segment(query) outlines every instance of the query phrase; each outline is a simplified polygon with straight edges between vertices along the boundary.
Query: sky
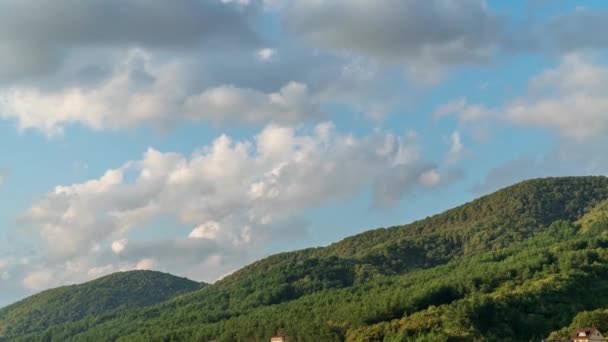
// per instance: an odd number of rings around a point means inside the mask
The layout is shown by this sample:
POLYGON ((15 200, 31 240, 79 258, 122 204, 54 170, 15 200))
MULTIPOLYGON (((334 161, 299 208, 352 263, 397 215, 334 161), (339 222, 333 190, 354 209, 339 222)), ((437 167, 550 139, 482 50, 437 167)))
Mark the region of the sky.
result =
POLYGON ((608 5, 605 1, 363 0, 90 0, 4 0, 0 6, 0 307, 47 288, 87 281, 113 272, 140 269, 157 270, 206 282, 215 281, 256 260, 275 253, 328 244, 369 229, 408 223, 440 212, 519 181, 535 177, 608 174, 608 35, 608 5))

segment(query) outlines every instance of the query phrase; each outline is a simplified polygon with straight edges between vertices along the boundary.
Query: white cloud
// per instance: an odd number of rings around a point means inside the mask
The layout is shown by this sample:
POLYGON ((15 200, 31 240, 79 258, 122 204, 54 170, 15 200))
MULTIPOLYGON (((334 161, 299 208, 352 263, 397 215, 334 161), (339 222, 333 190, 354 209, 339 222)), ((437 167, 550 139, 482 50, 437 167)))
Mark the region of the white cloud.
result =
POLYGON ((240 6, 246 6, 250 4, 250 0, 220 0, 224 3, 234 3, 240 6))
POLYGON ((420 182, 424 185, 428 187, 433 187, 439 185, 441 182, 441 176, 437 170, 433 169, 426 171, 420 175, 420 182))
MULTIPOLYGON (((32 205, 22 219, 40 238, 44 247, 40 257, 47 272, 43 274, 36 272, 26 276, 28 288, 37 288, 46 284, 59 284, 119 269, 132 269, 156 267, 200 279, 211 274, 220 275, 250 259, 259 246, 275 241, 305 234, 304 211, 332 200, 348 198, 372 186, 375 206, 392 206, 406 194, 421 188, 432 188, 445 181, 432 163, 424 161, 419 154, 414 133, 402 137, 380 132, 362 138, 337 134, 330 123, 322 123, 307 133, 285 126, 269 125, 259 133, 253 141, 235 141, 225 135, 187 157, 179 153, 164 153, 150 148, 140 160, 130 161, 118 168, 108 170, 102 177, 81 183, 57 187, 32 205), (141 241, 134 237, 147 229, 148 223, 158 217, 175 217, 179 224, 191 230, 179 238, 141 241), (222 265, 213 270, 204 269, 210 257, 222 265)), ((43 267, 37 263, 30 267, 43 267)))
POLYGON ((527 93, 500 107, 488 108, 483 105, 469 104, 464 98, 449 103, 438 108, 435 114, 438 118, 450 114, 456 114, 462 123, 490 120, 504 120, 523 127, 535 127, 548 128, 556 131, 563 137, 576 140, 583 140, 605 136, 608 131, 608 67, 593 61, 589 56, 577 54, 563 57, 559 65, 554 68, 549 69, 534 77, 529 81, 527 93))
POLYGON ((199 239, 204 238, 212 240, 216 239, 221 230, 221 227, 219 223, 212 221, 201 224, 194 229, 193 229, 189 235, 189 238, 194 238, 199 239))
POLYGON ((321 116, 318 104, 311 98, 306 85, 300 83, 292 82, 281 88, 278 92, 267 94, 251 89, 243 89, 232 86, 224 86, 205 91, 198 95, 190 97, 187 101, 185 107, 187 112, 191 118, 209 120, 214 122, 255 123, 274 121, 284 123, 293 123, 321 116))
POLYGON ((454 131, 450 136, 450 141, 451 145, 446 158, 448 163, 455 163, 459 161, 463 154, 465 150, 464 145, 462 141, 461 136, 459 131, 454 131))
POLYGON ((121 239, 113 242, 112 241, 111 247, 112 251, 116 254, 119 254, 124 251, 128 243, 128 239, 121 239))
POLYGON ((182 63, 156 63, 147 52, 140 50, 131 50, 108 79, 91 87, 77 86, 60 90, 46 90, 25 86, 17 86, 0 89, 0 118, 16 120, 20 129, 37 129, 49 135, 61 134, 66 126, 77 123, 96 130, 124 128, 147 124, 163 127, 181 120, 205 120, 217 123, 257 123, 271 121, 282 123, 300 122, 320 116, 318 104, 309 93, 306 85, 294 82, 289 83, 276 92, 268 94, 252 89, 229 86, 220 86, 200 91, 192 87, 186 66, 182 63))
POLYGON ((506 107, 503 114, 511 121, 522 126, 532 126, 553 128, 566 138, 583 139, 604 135, 608 132, 608 68, 594 62, 587 57, 580 55, 570 55, 563 58, 559 66, 544 72, 531 80, 527 96, 518 99, 506 107))
POLYGON ((23 279, 23 284, 27 289, 32 290, 41 290, 49 287, 52 283, 52 272, 48 270, 41 271, 36 271, 29 274, 23 279))
POLYGON ((136 269, 139 270, 153 270, 157 265, 155 261, 151 259, 143 259, 136 264, 136 269))
POLYGON ((269 48, 264 48, 260 50, 259 50, 256 55, 257 57, 260 61, 265 62, 269 61, 276 57, 277 52, 275 49, 269 48))

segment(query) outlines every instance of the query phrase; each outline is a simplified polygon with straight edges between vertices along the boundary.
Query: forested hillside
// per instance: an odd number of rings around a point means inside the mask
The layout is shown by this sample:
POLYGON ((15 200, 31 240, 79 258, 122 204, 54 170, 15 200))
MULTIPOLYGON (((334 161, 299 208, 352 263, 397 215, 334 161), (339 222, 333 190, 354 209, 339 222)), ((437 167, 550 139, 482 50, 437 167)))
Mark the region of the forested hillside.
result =
POLYGON ((126 309, 146 306, 159 303, 177 295, 192 291, 201 288, 202 284, 186 279, 163 273, 151 271, 131 271, 117 273, 86 283, 79 285, 66 286, 45 291, 4 308, 0 310, 0 336, 13 336, 43 330, 50 326, 63 323, 77 321, 86 317, 93 317, 126 309))
MULTIPOLYGON (((215 339, 222 341, 265 341, 276 332, 283 332, 296 341, 459 341, 484 340, 517 341, 538 339, 561 334, 585 311, 608 309, 608 177, 570 177, 532 180, 515 185, 443 213, 408 225, 373 230, 324 247, 276 255, 252 264, 214 284, 151 306, 82 315, 64 322, 52 321, 50 327, 38 325, 39 330, 27 335, 25 330, 3 330, 4 337, 9 340, 36 341, 96 341, 113 340, 136 341, 203 341, 215 339)), ((5 325, 7 315, 15 315, 15 306, 1 310, 0 321, 5 325)), ((48 304, 31 302, 44 311, 48 304)))

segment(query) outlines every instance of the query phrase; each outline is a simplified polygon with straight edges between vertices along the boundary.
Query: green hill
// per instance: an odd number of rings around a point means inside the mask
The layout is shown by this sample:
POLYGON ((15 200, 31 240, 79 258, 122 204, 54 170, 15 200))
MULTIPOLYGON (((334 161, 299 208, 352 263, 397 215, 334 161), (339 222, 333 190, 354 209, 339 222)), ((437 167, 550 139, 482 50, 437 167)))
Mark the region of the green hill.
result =
POLYGON ((42 330, 54 325, 76 321, 88 317, 94 317, 126 309, 146 306, 159 303, 177 295, 192 291, 201 288, 201 284, 190 280, 163 273, 151 271, 131 271, 115 273, 80 285, 66 286, 45 291, 25 299, 0 310, 0 336, 14 336, 42 330))
POLYGON ((520 183, 435 216, 403 226, 377 229, 351 237, 329 246, 275 255, 252 264, 214 284, 151 306, 85 316, 81 319, 54 324, 45 330, 30 334, 4 334, 11 340, 36 341, 202 341, 216 339, 223 341, 267 341, 268 337, 280 331, 299 341, 469 341, 476 340, 517 341, 538 340, 569 326, 580 312, 608 308, 608 224, 606 212, 608 195, 608 177, 570 177, 532 180, 520 183))

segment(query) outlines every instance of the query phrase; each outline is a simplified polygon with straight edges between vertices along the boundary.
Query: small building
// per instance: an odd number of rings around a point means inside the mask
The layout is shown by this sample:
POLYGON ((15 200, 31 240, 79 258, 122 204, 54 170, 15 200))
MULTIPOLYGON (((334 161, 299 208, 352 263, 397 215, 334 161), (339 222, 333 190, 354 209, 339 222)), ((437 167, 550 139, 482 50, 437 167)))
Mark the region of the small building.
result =
POLYGON ((593 327, 587 328, 577 328, 569 340, 542 340, 542 342, 608 342, 608 341, 601 333, 598 329, 593 327))
POLYGON ((577 328, 575 332, 572 337, 572 342, 607 342, 606 338, 604 337, 598 329, 593 327, 587 328, 577 328))
POLYGON ((276 335, 271 337, 270 342, 288 342, 288 340, 287 336, 283 335, 276 335))

